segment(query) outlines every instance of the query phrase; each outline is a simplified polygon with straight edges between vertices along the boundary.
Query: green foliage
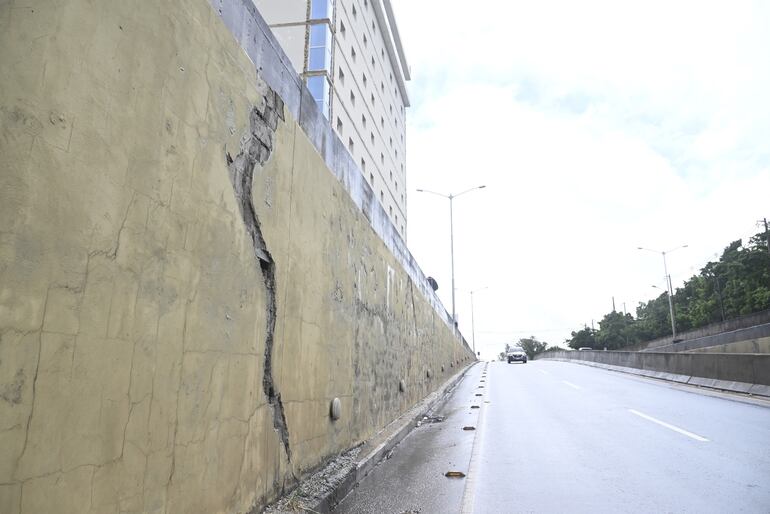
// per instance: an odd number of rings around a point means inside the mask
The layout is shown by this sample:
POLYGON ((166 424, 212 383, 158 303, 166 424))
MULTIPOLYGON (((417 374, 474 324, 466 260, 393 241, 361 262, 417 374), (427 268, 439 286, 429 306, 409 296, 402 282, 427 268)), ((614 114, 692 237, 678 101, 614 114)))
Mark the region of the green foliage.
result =
MULTIPOLYGON (((522 338, 518 340, 517 346, 521 347, 524 351, 529 359, 533 359, 537 354, 547 351, 548 343, 539 341, 536 337, 532 336, 528 338, 522 338)), ((506 351, 508 351, 510 347, 507 343, 506 347, 506 351)))
POLYGON ((571 332, 571 339, 566 341, 569 347, 577 350, 582 347, 587 347, 594 348, 597 346, 596 337, 596 331, 587 327, 576 332, 575 331, 571 332))
MULTIPOLYGON (((751 238, 745 246, 741 239, 728 244, 718 262, 708 262, 699 273, 689 279, 674 293, 673 300, 677 328, 677 332, 698 328, 713 323, 770 309, 770 257, 766 235, 761 232, 751 238)), ((587 328, 571 333, 571 338, 566 341, 571 348, 587 347, 612 350, 672 334, 667 294, 664 293, 656 298, 639 304, 636 310, 636 318, 628 314, 613 312, 606 314, 599 324, 599 331, 587 328)))

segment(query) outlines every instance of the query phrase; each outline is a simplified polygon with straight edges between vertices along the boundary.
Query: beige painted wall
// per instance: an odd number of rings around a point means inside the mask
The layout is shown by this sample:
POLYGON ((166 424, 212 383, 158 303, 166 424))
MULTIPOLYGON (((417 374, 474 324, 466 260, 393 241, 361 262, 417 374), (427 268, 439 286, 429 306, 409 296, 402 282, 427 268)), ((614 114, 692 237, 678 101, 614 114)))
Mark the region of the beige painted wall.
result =
POLYGON ((237 155, 254 105, 262 105, 270 91, 254 74, 254 67, 205 0, 158 2, 0 1, 0 298, 0 513, 166 512, 171 513, 244 512, 278 494, 282 485, 363 440, 426 395, 472 358, 421 294, 328 169, 288 112, 278 124, 270 159, 254 172, 253 205, 276 270, 276 314, 273 379, 284 406, 292 458, 288 461, 263 389, 267 308, 265 285, 229 179, 226 154, 237 155), (336 396, 342 400, 342 418, 334 423, 328 416, 329 402, 336 396), (408 384, 404 393, 397 391, 400 378, 408 384))

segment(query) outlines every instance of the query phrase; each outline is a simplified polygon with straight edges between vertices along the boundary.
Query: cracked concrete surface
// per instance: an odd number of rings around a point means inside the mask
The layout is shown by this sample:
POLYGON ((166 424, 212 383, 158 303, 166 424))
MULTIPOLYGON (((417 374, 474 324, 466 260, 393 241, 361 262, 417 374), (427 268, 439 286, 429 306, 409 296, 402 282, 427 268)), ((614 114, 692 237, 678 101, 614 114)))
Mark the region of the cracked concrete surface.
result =
POLYGON ((0 79, 0 510, 3 514, 136 512, 165 513, 245 512, 260 507, 329 458, 359 444, 435 388, 448 374, 427 380, 423 368, 470 358, 423 295, 385 245, 289 113, 279 124, 280 101, 255 72, 255 66, 205 0, 137 7, 118 1, 0 2, 0 61, 7 65, 0 79), (226 176, 243 149, 260 171, 234 184, 226 176), (342 400, 342 418, 331 421, 328 406, 335 396, 342 400), (243 230, 249 208, 258 231, 243 230), (246 132, 255 138, 243 147, 239 136, 246 132))
POLYGON ((288 428, 281 396, 274 381, 272 367, 274 339, 277 306, 276 301, 275 264, 263 236, 260 223, 253 204, 252 191, 254 170, 258 163, 261 167, 268 160, 272 151, 274 134, 279 119, 284 120, 283 102, 269 87, 263 101, 259 106, 251 108, 249 130, 241 138, 241 149, 234 159, 227 153, 226 157, 231 181, 245 227, 252 241, 255 255, 263 278, 266 297, 266 314, 267 324, 263 370, 263 390, 273 414, 273 427, 279 435, 286 454, 287 460, 291 463, 291 450, 288 428))

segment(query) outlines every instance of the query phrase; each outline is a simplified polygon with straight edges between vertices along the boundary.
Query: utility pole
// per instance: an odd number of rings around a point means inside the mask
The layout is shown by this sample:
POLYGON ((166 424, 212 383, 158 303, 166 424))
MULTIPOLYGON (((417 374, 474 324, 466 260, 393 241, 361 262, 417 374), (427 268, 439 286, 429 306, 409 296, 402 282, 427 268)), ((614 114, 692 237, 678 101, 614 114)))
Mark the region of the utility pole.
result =
POLYGON ((612 297, 612 311, 613 313, 616 312, 615 299, 613 295, 612 297))
POLYGON ((766 217, 756 223, 759 224, 757 225, 764 224, 766 238, 766 242, 768 250, 768 253, 770 253, 770 231, 768 228, 768 224, 767 219, 766 217))

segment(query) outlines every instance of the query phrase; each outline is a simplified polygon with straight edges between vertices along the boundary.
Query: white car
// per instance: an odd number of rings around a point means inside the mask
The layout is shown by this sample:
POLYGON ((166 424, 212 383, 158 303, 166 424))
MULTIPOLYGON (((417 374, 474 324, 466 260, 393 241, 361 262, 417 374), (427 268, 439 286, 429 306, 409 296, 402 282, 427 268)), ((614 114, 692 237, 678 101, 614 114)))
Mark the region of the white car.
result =
POLYGON ((527 356, 523 349, 519 348, 511 348, 507 353, 507 361, 510 365, 511 362, 518 361, 523 363, 527 363, 527 356))

